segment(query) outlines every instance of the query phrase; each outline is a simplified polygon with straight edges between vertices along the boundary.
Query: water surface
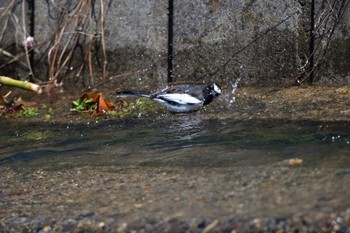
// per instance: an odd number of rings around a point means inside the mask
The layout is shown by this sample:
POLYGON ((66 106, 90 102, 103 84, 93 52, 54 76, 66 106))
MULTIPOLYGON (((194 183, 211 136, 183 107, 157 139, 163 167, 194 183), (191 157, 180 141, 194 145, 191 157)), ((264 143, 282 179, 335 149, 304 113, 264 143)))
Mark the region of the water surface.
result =
POLYGON ((89 165, 94 166, 106 166, 111 165, 122 166, 131 165, 197 167, 255 166, 272 164, 291 158, 300 158, 304 160, 303 166, 314 167, 346 168, 350 167, 350 123, 342 122, 334 123, 302 121, 251 121, 217 120, 204 120, 197 116, 183 115, 175 115, 168 119, 159 119, 154 121, 138 119, 127 121, 114 120, 106 121, 93 120, 85 123, 77 124, 64 124, 42 123, 20 124, 10 123, 2 126, 0 133, 0 166, 46 167, 56 169, 89 165))

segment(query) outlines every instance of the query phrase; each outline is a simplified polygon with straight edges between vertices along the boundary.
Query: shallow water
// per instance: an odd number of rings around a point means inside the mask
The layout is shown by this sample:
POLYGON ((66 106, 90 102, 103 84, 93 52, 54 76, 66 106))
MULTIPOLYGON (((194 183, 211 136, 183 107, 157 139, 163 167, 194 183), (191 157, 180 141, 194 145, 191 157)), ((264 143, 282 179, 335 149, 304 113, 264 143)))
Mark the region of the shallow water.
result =
POLYGON ((226 220, 239 217, 246 218, 290 216, 306 213, 317 217, 319 213, 329 213, 347 210, 350 206, 348 185, 350 180, 350 124, 346 122, 335 123, 304 121, 259 121, 205 120, 199 115, 183 115, 177 114, 154 120, 138 119, 125 121, 117 120, 100 121, 95 119, 85 123, 73 124, 34 123, 22 124, 9 123, 1 126, 0 137, 0 169, 4 182, 0 182, 0 218, 6 216, 2 222, 10 226, 22 226, 24 218, 37 229, 36 222, 45 227, 48 223, 39 219, 54 219, 58 227, 70 219, 81 220, 81 216, 87 215, 88 220, 98 218, 98 222, 125 223, 139 222, 139 219, 153 217, 159 220, 177 218, 195 219, 198 225, 202 219, 217 219, 226 220), (305 162, 300 166, 289 167, 286 161, 292 158, 300 158, 305 162))
POLYGON ((298 122, 276 121, 248 121, 242 122, 230 120, 204 120, 197 116, 183 115, 175 115, 167 119, 154 121, 142 120, 125 121, 113 120, 100 122, 95 120, 81 124, 19 124, 11 123, 1 126, 0 137, 1 142, 0 151, 0 166, 35 168, 41 167, 56 169, 89 165, 94 166, 106 166, 111 165, 124 166, 128 165, 143 166, 175 166, 187 168, 194 167, 210 167, 217 168, 221 167, 269 165, 292 158, 300 158, 304 160, 303 166, 310 167, 337 168, 350 168, 350 124, 345 122, 331 123, 302 121, 298 122))

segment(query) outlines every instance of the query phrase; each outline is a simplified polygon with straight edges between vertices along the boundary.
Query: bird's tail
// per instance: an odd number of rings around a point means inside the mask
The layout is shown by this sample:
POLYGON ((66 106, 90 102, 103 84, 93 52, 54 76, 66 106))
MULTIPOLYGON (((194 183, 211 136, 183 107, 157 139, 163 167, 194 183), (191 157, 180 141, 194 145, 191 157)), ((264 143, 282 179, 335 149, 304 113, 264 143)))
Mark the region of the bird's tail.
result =
POLYGON ((124 90, 122 91, 116 91, 116 96, 119 97, 128 97, 132 96, 137 97, 145 97, 150 98, 150 94, 145 92, 139 91, 124 90))

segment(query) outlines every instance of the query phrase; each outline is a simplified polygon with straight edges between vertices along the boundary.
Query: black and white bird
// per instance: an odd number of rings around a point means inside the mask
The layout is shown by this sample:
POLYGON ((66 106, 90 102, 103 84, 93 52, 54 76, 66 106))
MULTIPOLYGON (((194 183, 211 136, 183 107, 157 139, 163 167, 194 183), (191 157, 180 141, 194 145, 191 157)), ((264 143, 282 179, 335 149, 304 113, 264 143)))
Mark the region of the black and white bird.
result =
POLYGON ((189 112, 194 111, 205 105, 207 105, 212 102, 214 98, 223 93, 219 85, 214 83, 210 85, 194 85, 190 84, 174 85, 166 88, 160 91, 152 93, 148 93, 139 91, 117 91, 116 93, 118 97, 136 96, 137 97, 145 97, 159 103, 165 107, 171 112, 189 112))

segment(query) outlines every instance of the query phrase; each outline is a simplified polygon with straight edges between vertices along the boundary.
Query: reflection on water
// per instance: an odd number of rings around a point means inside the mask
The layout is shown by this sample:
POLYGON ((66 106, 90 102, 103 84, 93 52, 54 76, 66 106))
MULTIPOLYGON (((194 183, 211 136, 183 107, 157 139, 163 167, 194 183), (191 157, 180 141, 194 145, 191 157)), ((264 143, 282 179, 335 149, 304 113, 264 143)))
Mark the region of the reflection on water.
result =
POLYGON ((305 166, 350 167, 350 140, 349 123, 294 122, 276 121, 248 121, 244 122, 213 120, 204 120, 194 114, 185 116, 175 115, 171 119, 151 122, 144 120, 125 123, 114 121, 66 126, 54 124, 48 125, 3 125, 0 134, 0 166, 50 167, 54 168, 90 165, 96 166, 115 165, 180 166, 184 167, 207 166, 211 167, 232 166, 256 166, 274 163, 290 158, 302 158, 305 162, 305 166))

